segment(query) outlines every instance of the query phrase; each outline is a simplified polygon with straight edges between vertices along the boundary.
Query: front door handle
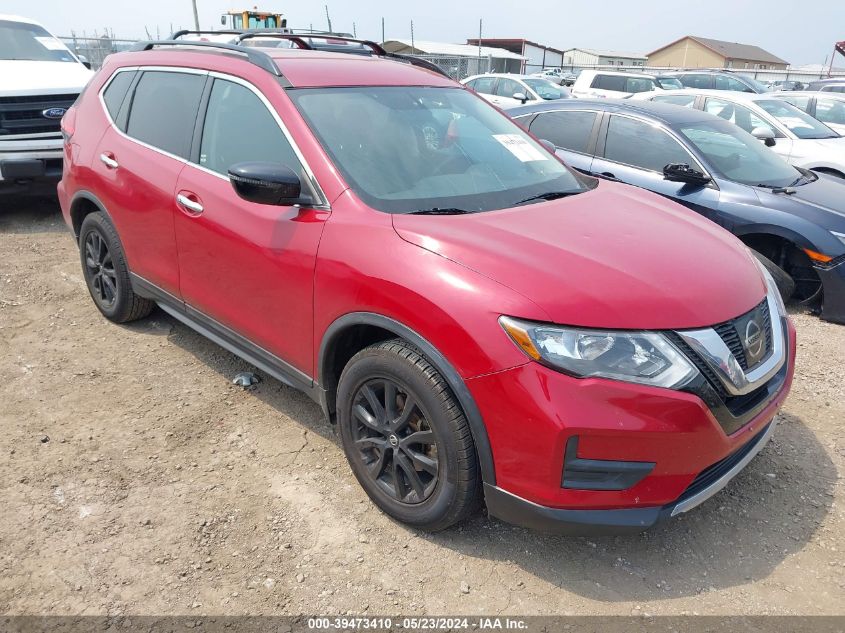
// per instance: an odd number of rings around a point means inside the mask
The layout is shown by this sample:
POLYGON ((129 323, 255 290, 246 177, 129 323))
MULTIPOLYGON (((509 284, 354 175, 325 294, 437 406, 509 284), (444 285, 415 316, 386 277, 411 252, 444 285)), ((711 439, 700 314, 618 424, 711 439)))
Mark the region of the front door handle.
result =
POLYGON ((114 156, 111 152, 105 152, 100 155, 100 160, 107 168, 112 169, 118 169, 119 165, 114 156))
POLYGON ((617 179, 614 174, 610 172, 603 172, 599 175, 606 179, 614 181, 618 181, 618 177, 617 179))
POLYGON ((179 193, 176 197, 177 203, 182 207, 187 210, 193 215, 200 215, 204 210, 204 208, 200 201, 192 194, 187 194, 179 193))

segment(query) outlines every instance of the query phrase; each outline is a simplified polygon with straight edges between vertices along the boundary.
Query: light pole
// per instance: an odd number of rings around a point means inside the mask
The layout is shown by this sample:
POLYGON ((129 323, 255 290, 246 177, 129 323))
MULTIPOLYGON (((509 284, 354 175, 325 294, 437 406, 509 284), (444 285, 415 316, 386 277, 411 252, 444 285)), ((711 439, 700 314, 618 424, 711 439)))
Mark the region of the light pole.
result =
POLYGON ((197 4, 197 0, 192 0, 193 15, 194 19, 195 30, 199 31, 200 29, 198 14, 197 4))

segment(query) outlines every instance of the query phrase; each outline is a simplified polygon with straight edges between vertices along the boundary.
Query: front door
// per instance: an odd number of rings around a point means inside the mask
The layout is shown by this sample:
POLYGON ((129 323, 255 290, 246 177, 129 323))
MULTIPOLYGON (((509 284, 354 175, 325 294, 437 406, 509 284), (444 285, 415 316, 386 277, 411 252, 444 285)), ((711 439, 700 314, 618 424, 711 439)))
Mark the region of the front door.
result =
POLYGON ((210 92, 198 152, 180 175, 177 185, 178 209, 175 223, 183 299, 188 307, 226 327, 309 376, 313 374, 313 280, 318 244, 329 213, 323 209, 257 204, 238 198, 226 174, 233 164, 250 161, 281 163, 293 169, 303 180, 303 193, 320 200, 276 114, 256 89, 244 83, 216 78, 210 92))

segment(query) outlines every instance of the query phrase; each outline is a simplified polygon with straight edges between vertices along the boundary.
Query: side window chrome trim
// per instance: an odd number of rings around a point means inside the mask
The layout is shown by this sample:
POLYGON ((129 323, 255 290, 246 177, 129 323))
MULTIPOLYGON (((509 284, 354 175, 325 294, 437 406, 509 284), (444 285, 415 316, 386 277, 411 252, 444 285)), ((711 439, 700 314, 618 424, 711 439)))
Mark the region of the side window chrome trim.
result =
POLYGON ((313 189, 320 198, 319 204, 312 205, 314 209, 330 210, 328 199, 298 146, 276 111, 265 97, 255 86, 237 77, 214 71, 208 71, 199 69, 173 66, 133 66, 118 68, 98 92, 98 99, 111 128, 122 137, 145 148, 219 178, 228 182, 228 178, 203 166, 132 137, 119 128, 110 114, 104 100, 104 93, 117 75, 122 72, 149 71, 184 73, 208 76, 240 84, 255 93, 271 114, 288 141, 306 173, 313 189))

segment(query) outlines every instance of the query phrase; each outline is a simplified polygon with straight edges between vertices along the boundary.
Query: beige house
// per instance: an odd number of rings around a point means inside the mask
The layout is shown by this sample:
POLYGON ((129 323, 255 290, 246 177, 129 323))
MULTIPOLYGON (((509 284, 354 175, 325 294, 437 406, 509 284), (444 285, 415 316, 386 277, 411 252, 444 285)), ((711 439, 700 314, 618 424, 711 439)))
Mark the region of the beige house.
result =
POLYGON ((717 40, 695 36, 685 36, 648 54, 648 66, 657 67, 692 68, 730 68, 739 70, 746 69, 786 69, 789 63, 756 46, 717 40))

